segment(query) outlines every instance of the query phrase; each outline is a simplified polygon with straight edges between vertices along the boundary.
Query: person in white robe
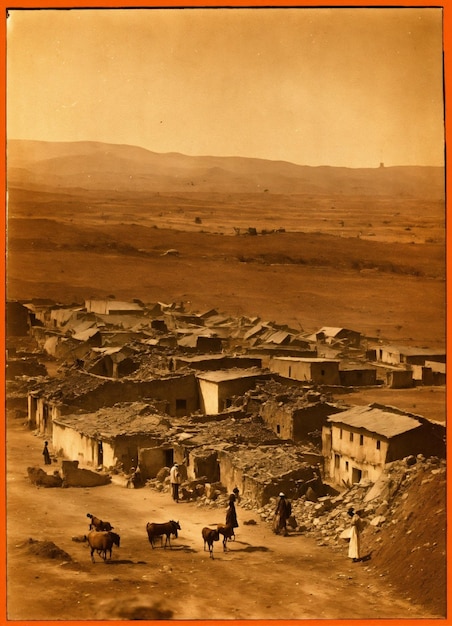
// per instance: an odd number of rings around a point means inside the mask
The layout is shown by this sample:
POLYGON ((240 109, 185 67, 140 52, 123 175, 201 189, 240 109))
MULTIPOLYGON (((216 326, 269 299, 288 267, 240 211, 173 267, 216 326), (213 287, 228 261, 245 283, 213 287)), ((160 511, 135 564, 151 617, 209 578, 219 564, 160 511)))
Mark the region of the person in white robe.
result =
POLYGON ((361 545, 360 537, 363 523, 358 513, 353 510, 355 509, 351 508, 347 512, 351 519, 351 528, 348 555, 349 558, 352 558, 353 562, 361 560, 361 545))

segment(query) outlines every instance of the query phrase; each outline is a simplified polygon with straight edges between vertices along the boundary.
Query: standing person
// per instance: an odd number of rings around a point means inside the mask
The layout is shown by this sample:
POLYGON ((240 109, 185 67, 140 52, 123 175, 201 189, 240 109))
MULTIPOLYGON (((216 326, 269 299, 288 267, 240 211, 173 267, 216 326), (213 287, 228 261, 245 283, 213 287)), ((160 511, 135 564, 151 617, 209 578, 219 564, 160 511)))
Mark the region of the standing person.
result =
POLYGON ((179 471, 179 467, 177 463, 174 464, 170 471, 170 479, 172 490, 172 497, 174 501, 179 502, 179 487, 181 483, 181 476, 179 471))
POLYGON ((236 497, 237 504, 238 503, 240 502, 240 497, 239 493, 240 493, 238 488, 236 485, 233 490, 233 493, 236 497))
POLYGON ((352 558, 353 562, 357 562, 361 560, 360 541, 360 535, 363 525, 363 523, 358 513, 354 511, 351 507, 347 512, 351 519, 351 530, 349 546, 348 554, 349 558, 352 558))
POLYGON ((234 529, 239 526, 237 519, 237 515, 235 506, 236 496, 233 492, 229 497, 229 501, 226 513, 226 524, 232 527, 234 538, 235 534, 234 529))
POLYGON ((44 457, 44 462, 46 465, 50 465, 51 464, 51 460, 49 451, 48 446, 48 442, 46 441, 45 440, 43 452, 42 453, 44 457))
POLYGON ((281 492, 279 495, 279 500, 275 511, 275 515, 273 525, 273 532, 278 535, 282 530, 284 536, 288 536, 287 527, 287 521, 291 514, 292 510, 291 503, 286 499, 285 494, 281 492))

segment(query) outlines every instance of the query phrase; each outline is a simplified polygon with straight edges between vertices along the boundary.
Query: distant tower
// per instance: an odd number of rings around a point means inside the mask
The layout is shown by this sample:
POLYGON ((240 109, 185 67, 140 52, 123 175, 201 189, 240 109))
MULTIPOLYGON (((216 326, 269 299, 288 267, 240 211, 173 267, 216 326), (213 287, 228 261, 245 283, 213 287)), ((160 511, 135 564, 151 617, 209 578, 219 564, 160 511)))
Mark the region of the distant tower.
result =
POLYGON ((384 163, 382 162, 381 161, 379 167, 382 168, 384 168, 384 163))

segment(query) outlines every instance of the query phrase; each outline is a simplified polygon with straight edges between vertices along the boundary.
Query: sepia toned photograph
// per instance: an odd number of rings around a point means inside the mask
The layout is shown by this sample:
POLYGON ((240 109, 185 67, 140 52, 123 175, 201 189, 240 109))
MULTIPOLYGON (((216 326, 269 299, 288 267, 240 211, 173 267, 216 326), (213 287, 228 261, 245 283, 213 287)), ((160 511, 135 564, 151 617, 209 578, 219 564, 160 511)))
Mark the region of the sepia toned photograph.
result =
POLYGON ((445 620, 447 616, 446 345, 446 119, 444 56, 449 22, 445 7, 426 0, 425 5, 237 6, 6 8, 6 51, 5 538, 6 621, 301 620, 445 620))

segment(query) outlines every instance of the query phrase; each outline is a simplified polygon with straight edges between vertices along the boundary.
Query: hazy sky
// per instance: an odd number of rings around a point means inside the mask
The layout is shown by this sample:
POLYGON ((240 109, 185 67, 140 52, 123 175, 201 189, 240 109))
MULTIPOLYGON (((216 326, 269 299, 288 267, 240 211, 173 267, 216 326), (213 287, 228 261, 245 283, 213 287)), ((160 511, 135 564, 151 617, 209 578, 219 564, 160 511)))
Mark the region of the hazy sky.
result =
POLYGON ((179 152, 191 155, 248 156, 312 165, 375 167, 379 165, 443 165, 444 153, 442 49, 442 10, 431 8, 353 8, 191 9, 10 10, 7 26, 7 137, 56 141, 92 140, 137 145, 158 152, 179 152))

